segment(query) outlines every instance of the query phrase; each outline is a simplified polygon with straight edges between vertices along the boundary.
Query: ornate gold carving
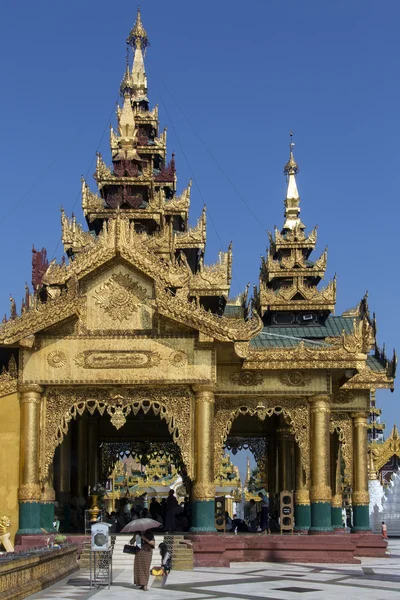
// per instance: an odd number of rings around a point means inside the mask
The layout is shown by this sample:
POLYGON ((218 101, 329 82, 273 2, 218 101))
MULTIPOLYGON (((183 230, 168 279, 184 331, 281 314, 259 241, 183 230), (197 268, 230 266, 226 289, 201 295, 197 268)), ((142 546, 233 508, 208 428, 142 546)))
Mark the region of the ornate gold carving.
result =
POLYGON ((352 493, 352 504, 355 506, 362 506, 369 505, 370 499, 370 497, 369 492, 365 491, 356 491, 352 493))
POLYGON ((21 394, 20 401, 21 404, 26 403, 40 403, 41 399, 40 395, 42 394, 44 388, 37 384, 23 384, 18 386, 18 392, 21 394))
POLYGON ((259 385, 263 383, 263 376, 261 373, 249 371, 241 371, 231 375, 231 381, 241 386, 254 386, 259 385))
POLYGON ((186 365, 188 363, 188 359, 187 355, 183 352, 179 351, 175 352, 175 351, 171 353, 170 358, 170 362, 173 366, 178 367, 186 365))
POLYGON ((16 361, 13 355, 12 355, 9 361, 7 370, 4 366, 0 375, 0 397, 13 393, 17 390, 17 385, 18 369, 16 361))
POLYGON ((99 287, 95 292, 96 305, 98 305, 114 320, 122 321, 131 317, 133 313, 138 310, 140 303, 138 299, 142 301, 147 297, 147 292, 126 273, 119 272, 112 275, 109 280, 99 287))
POLYGON ((196 394, 195 399, 196 404, 197 402, 215 403, 214 386, 202 385, 197 385, 192 387, 196 394))
POLYGON ((394 456, 400 457, 400 439, 398 430, 395 424, 389 436, 383 443, 373 442, 370 445, 370 451, 372 455, 375 468, 378 471, 394 456))
POLYGON ((41 489, 39 484, 29 483, 20 486, 18 493, 18 497, 20 502, 40 502, 41 496, 41 489))
POLYGON ((332 495, 330 486, 326 485, 319 485, 315 486, 312 486, 310 492, 310 498, 312 503, 319 503, 326 502, 331 503, 331 499, 332 495))
POLYGON ((275 414, 283 414, 292 430, 296 441, 300 447, 302 452, 303 466, 308 480, 310 476, 310 432, 309 409, 307 402, 301 399, 275 398, 248 398, 245 402, 240 398, 231 397, 227 398, 218 398, 215 405, 214 426, 214 448, 215 472, 218 472, 221 455, 221 451, 231 429, 233 422, 237 416, 247 414, 258 417, 262 421, 275 414))
POLYGON ((63 367, 66 363, 67 358, 64 352, 60 351, 51 351, 47 356, 47 361, 50 366, 54 368, 58 368, 63 367))
POLYGON ((344 480, 347 485, 352 485, 353 477, 353 442, 352 419, 347 413, 334 413, 331 415, 330 428, 330 432, 332 433, 336 431, 338 434, 339 441, 341 445, 341 452, 344 463, 344 480))
POLYGON ((305 372, 299 371, 283 371, 280 376, 280 381, 285 385, 296 387, 303 387, 309 384, 312 378, 310 374, 305 372))
POLYGON ((208 483, 196 482, 192 487, 192 496, 194 500, 214 500, 215 496, 215 483, 208 483))
POLYGON ((110 421, 117 430, 121 428, 126 422, 126 417, 131 411, 131 407, 129 406, 124 407, 120 406, 107 406, 107 412, 111 417, 110 421))
MULTIPOLYGON (((14 547, 10 540, 10 534, 7 530, 11 525, 11 521, 8 516, 4 516, 0 518, 0 545, 2 544, 6 552, 14 552, 14 547)), ((5 578, 3 575, 3 581, 5 578)), ((0 576, 1 578, 1 573, 0 576)))
POLYGON ((7 533, 7 529, 11 526, 11 520, 8 516, 4 516, 0 518, 0 535, 7 533))
POLYGON ((343 385, 341 389, 352 390, 360 390, 383 389, 393 389, 394 385, 393 377, 388 377, 386 370, 378 371, 373 371, 364 365, 359 370, 359 372, 343 385))
MULTIPOLYGON (((125 416, 130 409, 135 416, 140 411, 146 413, 150 410, 166 422, 173 441, 177 443, 180 448, 183 461, 186 466, 189 477, 193 478, 193 441, 192 437, 194 429, 192 404, 193 395, 188 387, 171 387, 167 389, 147 388, 137 386, 133 388, 120 388, 109 390, 102 388, 47 388, 45 395, 45 413, 44 417, 45 429, 45 444, 43 456, 42 471, 44 478, 53 459, 55 449, 63 440, 68 430, 70 421, 81 415, 87 410, 92 416, 96 410, 102 415, 109 407, 122 408, 125 416)), ((116 421, 118 425, 121 421, 120 412, 116 410, 116 421)))
POLYGON ((121 369, 144 368, 150 368, 159 365, 161 360, 159 353, 152 351, 135 351, 87 350, 77 355, 74 360, 78 366, 88 369, 121 369))
POLYGON ((354 394, 351 392, 347 392, 341 389, 337 391, 337 392, 333 397, 333 402, 339 404, 351 403, 354 399, 354 394))
POLYGON ((51 503, 55 502, 55 490, 48 484, 46 484, 43 491, 41 495, 41 502, 44 503, 51 503))
POLYGON ((331 503, 332 508, 342 508, 343 504, 343 499, 342 494, 334 494, 336 495, 332 496, 331 503))
POLYGON ((310 494, 308 489, 303 489, 301 490, 296 490, 295 493, 295 504, 298 505, 309 505, 310 503, 310 494))

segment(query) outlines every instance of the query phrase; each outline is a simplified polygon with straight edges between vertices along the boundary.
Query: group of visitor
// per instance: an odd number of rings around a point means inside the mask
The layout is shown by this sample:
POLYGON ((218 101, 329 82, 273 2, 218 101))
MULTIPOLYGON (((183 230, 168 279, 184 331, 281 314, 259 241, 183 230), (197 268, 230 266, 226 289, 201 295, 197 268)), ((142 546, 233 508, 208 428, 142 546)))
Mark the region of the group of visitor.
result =
MULTIPOLYGON (((249 506, 248 515, 246 519, 242 519, 237 516, 237 514, 234 514, 232 520, 227 512, 225 512, 225 525, 226 531, 235 533, 254 532, 267 532, 271 530, 271 518, 269 502, 269 496, 260 491, 258 494, 259 500, 257 503, 254 499, 250 499, 249 506)), ((273 524, 272 529, 274 529, 273 524)))
POLYGON ((167 498, 163 498, 160 502, 156 497, 152 498, 150 503, 147 508, 147 500, 145 496, 136 499, 133 505, 127 500, 121 503, 118 511, 114 511, 105 514, 105 521, 111 524, 111 533, 118 533, 130 522, 136 519, 143 518, 151 518, 160 523, 160 531, 169 532, 180 532, 189 531, 190 527, 190 505, 187 497, 185 497, 183 502, 179 504, 174 492, 171 488, 167 498))

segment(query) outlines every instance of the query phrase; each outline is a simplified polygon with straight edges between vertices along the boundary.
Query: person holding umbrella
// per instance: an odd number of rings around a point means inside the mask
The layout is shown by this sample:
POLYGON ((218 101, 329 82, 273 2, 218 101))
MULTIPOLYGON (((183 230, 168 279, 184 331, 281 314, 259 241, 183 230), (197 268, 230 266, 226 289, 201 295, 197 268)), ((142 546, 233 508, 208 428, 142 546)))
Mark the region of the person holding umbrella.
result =
POLYGON ((134 585, 138 586, 142 589, 146 591, 148 590, 148 584, 153 551, 155 545, 154 534, 149 530, 141 533, 141 549, 135 554, 134 565, 134 585))
POLYGON ((122 530, 122 533, 127 532, 136 532, 131 541, 139 547, 136 537, 137 534, 141 534, 140 543, 140 549, 135 553, 134 568, 134 585, 138 586, 142 589, 146 591, 148 590, 148 584, 150 573, 150 568, 153 551, 155 544, 154 535, 150 529, 151 528, 159 527, 160 523, 148 518, 143 518, 139 519, 136 519, 127 524, 122 530))

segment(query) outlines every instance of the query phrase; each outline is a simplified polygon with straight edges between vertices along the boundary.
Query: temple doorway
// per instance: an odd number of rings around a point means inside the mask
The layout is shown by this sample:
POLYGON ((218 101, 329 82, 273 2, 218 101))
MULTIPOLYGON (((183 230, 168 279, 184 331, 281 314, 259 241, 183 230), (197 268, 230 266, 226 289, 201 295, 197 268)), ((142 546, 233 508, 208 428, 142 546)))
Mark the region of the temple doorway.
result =
POLYGON ((167 422, 152 410, 150 404, 124 414, 120 420, 115 410, 105 414, 85 411, 70 422, 67 433, 55 452, 53 464, 54 468, 54 485, 56 497, 55 513, 60 523, 60 531, 64 533, 88 533, 90 518, 94 518, 90 511, 95 497, 101 511, 98 517, 111 523, 113 531, 117 533, 133 518, 148 516, 160 521, 160 532, 166 525, 167 512, 166 501, 172 490, 177 502, 176 516, 174 523, 174 530, 188 530, 190 525, 188 496, 190 483, 179 445, 175 442, 167 422))
POLYGON ((241 465, 243 465, 243 454, 246 458, 246 470, 244 480, 242 475, 242 500, 241 505, 242 517, 252 531, 257 531, 254 513, 254 501, 259 514, 261 509, 259 493, 267 495, 269 500, 269 530, 279 532, 280 499, 280 492, 285 491, 294 492, 300 486, 306 487, 306 478, 294 432, 288 418, 280 411, 275 412, 263 418, 242 408, 234 417, 223 448, 230 452, 234 463, 236 457, 242 455, 241 465))

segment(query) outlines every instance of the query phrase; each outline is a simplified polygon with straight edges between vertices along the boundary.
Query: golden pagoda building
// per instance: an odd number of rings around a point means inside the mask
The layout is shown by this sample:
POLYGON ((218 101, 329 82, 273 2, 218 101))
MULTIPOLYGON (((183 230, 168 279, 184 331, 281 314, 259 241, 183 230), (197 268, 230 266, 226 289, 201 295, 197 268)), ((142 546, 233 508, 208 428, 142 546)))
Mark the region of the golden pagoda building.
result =
POLYGON ((116 463, 120 448, 144 462, 160 452, 175 466, 191 498, 193 532, 214 532, 214 501, 221 470, 231 468, 223 457, 227 449, 247 447, 254 455, 273 506, 282 491, 294 490, 296 530, 318 533, 341 527, 342 491, 344 483, 351 492, 355 531, 369 530, 368 503, 367 433, 371 391, 394 386, 395 364, 376 349, 376 329, 365 297, 355 308, 338 316, 333 314, 336 301, 336 280, 322 288, 318 286, 326 271, 327 252, 312 260, 317 237, 316 228, 308 234, 300 218, 300 200, 296 178, 298 170, 291 147, 285 170, 287 185, 283 228, 270 235, 270 246, 252 302, 248 302, 248 288, 238 298, 229 299, 232 264, 232 247, 221 253, 214 265, 205 265, 206 211, 202 212, 195 227, 189 227, 191 184, 181 191, 177 184, 177 157, 168 158, 166 132, 159 132, 158 109, 150 107, 143 56, 149 41, 139 14, 127 40, 133 51, 133 64, 127 64, 120 88, 121 101, 110 136, 111 163, 98 155, 95 174, 96 191, 82 181, 82 206, 86 226, 61 211, 61 233, 66 258, 48 263, 45 249, 32 251, 32 292, 26 288, 20 314, 11 298, 11 314, 0 327, 0 431, 2 435, 0 507, 9 514, 18 539, 52 529, 55 502, 68 505, 72 497, 87 498, 89 487, 105 482, 116 463))

